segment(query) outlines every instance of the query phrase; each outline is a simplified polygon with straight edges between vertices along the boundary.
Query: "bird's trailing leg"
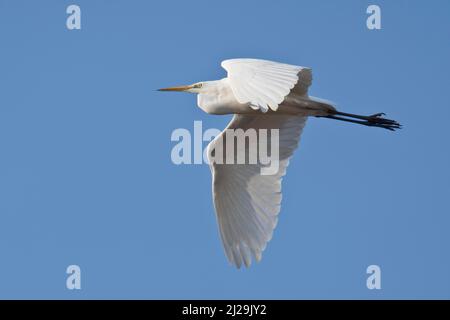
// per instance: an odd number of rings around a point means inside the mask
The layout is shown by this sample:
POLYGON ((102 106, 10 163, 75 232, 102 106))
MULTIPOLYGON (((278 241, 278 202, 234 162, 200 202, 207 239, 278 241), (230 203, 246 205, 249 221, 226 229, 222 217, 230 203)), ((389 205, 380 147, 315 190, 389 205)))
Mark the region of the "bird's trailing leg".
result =
POLYGON ((397 121, 389 119, 383 118, 384 113, 379 113, 368 116, 364 116, 360 115, 345 113, 337 111, 333 111, 333 113, 329 115, 325 116, 319 116, 323 117, 342 121, 360 124, 362 125, 369 126, 384 128, 393 131, 397 129, 401 129, 401 125, 397 121))

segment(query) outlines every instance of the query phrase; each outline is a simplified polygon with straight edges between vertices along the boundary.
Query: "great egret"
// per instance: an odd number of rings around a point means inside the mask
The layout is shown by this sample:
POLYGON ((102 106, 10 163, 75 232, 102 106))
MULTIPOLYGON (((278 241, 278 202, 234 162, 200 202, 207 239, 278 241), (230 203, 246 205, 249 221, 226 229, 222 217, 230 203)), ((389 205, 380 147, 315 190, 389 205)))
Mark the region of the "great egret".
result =
MULTIPOLYGON (((220 164, 210 161, 210 167, 212 172, 213 200, 222 241, 228 260, 238 268, 242 265, 250 266, 252 256, 259 261, 276 225, 282 196, 281 191, 281 181, 286 171, 290 158, 297 146, 308 116, 322 117, 392 130, 399 129, 400 125, 396 121, 383 118, 383 112, 368 116, 364 116, 340 112, 330 103, 320 99, 308 96, 308 89, 312 81, 312 72, 310 68, 257 59, 232 59, 223 61, 221 65, 229 75, 221 80, 200 82, 191 85, 158 89, 162 91, 180 91, 198 94, 197 101, 200 108, 210 114, 235 114, 226 129, 279 129, 279 169, 274 175, 262 175, 259 170, 262 164, 220 164)), ((209 152, 216 147, 220 138, 225 139, 225 130, 208 145, 209 152)))

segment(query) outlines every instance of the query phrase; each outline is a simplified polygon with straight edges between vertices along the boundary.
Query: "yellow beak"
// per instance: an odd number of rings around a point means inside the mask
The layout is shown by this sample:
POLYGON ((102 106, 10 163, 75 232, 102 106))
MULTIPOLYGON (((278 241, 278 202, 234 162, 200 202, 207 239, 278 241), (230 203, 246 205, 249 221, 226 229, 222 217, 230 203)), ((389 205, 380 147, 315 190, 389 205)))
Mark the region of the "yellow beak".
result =
POLYGON ((188 85, 184 86, 180 86, 164 88, 158 89, 158 91, 186 91, 193 88, 193 85, 188 85))

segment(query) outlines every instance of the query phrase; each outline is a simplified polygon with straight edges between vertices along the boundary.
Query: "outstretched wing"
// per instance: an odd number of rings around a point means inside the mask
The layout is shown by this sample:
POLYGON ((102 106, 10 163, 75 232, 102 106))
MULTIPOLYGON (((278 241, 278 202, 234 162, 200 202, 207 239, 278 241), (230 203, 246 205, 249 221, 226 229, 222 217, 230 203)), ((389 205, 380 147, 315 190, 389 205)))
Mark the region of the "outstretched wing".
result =
MULTIPOLYGON (((290 158, 297 146, 307 117, 279 115, 274 114, 270 115, 261 114, 256 116, 252 115, 235 115, 225 130, 208 145, 208 156, 212 173, 213 199, 221 237, 228 260, 239 268, 243 263, 248 267, 251 263, 252 256, 259 261, 268 241, 271 239, 273 231, 276 225, 282 197, 281 190, 281 184, 282 178, 285 174, 290 158), (259 129, 279 129, 279 167, 274 175, 261 175, 262 164, 220 164, 214 161, 217 157, 218 148, 222 148, 226 159, 228 146, 225 133, 227 129, 241 129, 245 131, 250 128, 259 129)), ((249 144, 245 143, 244 150, 235 147, 234 158, 238 152, 248 152, 249 144)), ((267 150, 271 150, 271 139, 269 138, 267 150)))
POLYGON ((264 60, 254 59, 230 59, 222 62, 221 65, 228 73, 228 78, 232 91, 238 102, 243 104, 249 103, 252 108, 266 112, 270 109, 276 111, 279 105, 290 92, 293 88, 299 94, 306 94, 312 80, 312 76, 311 69, 303 67, 264 60))

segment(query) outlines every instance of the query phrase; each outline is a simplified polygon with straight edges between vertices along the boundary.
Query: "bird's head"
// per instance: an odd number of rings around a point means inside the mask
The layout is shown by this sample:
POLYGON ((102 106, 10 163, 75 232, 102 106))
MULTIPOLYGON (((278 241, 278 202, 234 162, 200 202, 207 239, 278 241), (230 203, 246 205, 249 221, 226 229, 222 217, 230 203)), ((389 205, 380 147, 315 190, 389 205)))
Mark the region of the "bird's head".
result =
POLYGON ((158 91, 174 91, 183 92, 196 93, 200 93, 204 92, 207 88, 208 87, 207 82, 198 82, 190 85, 188 85, 171 87, 158 89, 158 91))

